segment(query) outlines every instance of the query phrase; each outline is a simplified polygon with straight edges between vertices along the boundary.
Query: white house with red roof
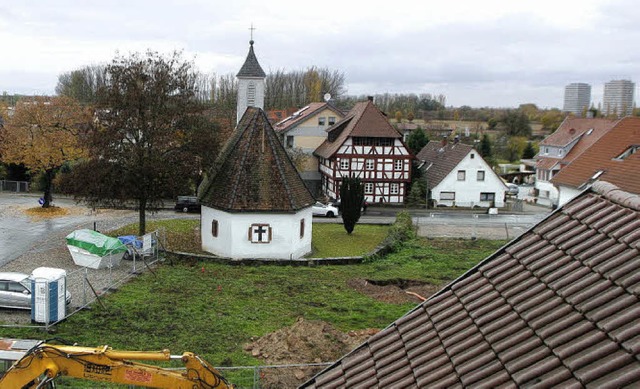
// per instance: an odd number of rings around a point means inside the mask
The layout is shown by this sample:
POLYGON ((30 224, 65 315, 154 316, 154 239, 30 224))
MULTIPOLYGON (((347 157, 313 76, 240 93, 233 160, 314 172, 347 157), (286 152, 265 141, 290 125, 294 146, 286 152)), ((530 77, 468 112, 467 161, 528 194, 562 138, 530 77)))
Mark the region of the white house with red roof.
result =
POLYGON ((600 118, 580 118, 566 117, 556 131, 544 139, 539 145, 540 149, 535 162, 536 175, 535 186, 538 192, 538 203, 545 205, 558 205, 559 192, 550 180, 562 169, 593 144, 616 124, 617 120, 612 120, 600 118))
POLYGON ((392 126, 386 116, 373 104, 373 99, 357 103, 345 117, 327 129, 327 139, 313 152, 318 159, 322 190, 326 196, 336 199, 340 197, 339 190, 343 177, 354 176, 360 178, 364 185, 366 201, 372 203, 403 203, 407 194, 407 186, 410 181, 413 156, 404 143, 400 132, 392 126))
POLYGON ((590 185, 597 181, 608 181, 623 190, 635 194, 640 194, 640 117, 627 117, 617 121, 615 126, 598 139, 593 145, 583 152, 565 168, 560 171, 550 182, 558 188, 559 196, 559 205, 563 205, 579 194, 590 185))

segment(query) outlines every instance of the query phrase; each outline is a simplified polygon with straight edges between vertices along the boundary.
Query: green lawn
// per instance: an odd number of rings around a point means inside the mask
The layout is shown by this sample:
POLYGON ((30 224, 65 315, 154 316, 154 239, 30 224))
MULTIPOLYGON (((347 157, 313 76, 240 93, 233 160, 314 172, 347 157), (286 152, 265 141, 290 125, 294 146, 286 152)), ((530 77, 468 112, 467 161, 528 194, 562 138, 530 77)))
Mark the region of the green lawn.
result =
MULTIPOLYGON (((262 363, 243 350, 243 345, 270 332, 293 324, 298 317, 326 321, 343 331, 371 328, 383 328, 410 310, 415 304, 393 304, 377 301, 350 288, 346 282, 355 278, 378 280, 402 279, 423 281, 442 286, 457 277, 501 246, 505 242, 476 240, 432 240, 416 239, 405 244, 398 252, 357 265, 302 267, 276 266, 231 266, 200 261, 167 261, 153 270, 135 278, 104 299, 104 309, 97 305, 92 309, 75 314, 57 326, 55 336, 85 346, 109 345, 115 348, 131 350, 155 350, 170 348, 173 354, 189 351, 197 353, 214 365, 257 365, 262 363)), ((3 337, 42 339, 48 337, 38 330, 3 328, 3 337)), ((366 252, 370 251, 360 239, 370 229, 357 226, 356 231, 343 246, 358 245, 366 252)), ((330 247, 342 233, 334 225, 313 232, 322 234, 330 247)), ((371 228, 373 236, 383 237, 384 227, 371 228)), ((329 247, 317 247, 318 252, 331 252, 329 247)), ((96 387, 94 383, 83 387, 96 387)), ((348 255, 358 255, 351 250, 348 255)))
MULTIPOLYGON (((342 224, 328 223, 314 223, 312 237, 312 253, 308 256, 315 258, 361 256, 372 252, 386 237, 389 227, 382 225, 357 225, 352 234, 348 236, 342 224)), ((187 219, 166 219, 168 220, 151 221, 147 223, 147 231, 162 229, 171 232, 167 234, 167 245, 169 250, 196 253, 202 253, 200 246, 199 220, 187 219)), ((116 236, 137 234, 138 224, 136 223, 107 233, 111 236, 116 236)))

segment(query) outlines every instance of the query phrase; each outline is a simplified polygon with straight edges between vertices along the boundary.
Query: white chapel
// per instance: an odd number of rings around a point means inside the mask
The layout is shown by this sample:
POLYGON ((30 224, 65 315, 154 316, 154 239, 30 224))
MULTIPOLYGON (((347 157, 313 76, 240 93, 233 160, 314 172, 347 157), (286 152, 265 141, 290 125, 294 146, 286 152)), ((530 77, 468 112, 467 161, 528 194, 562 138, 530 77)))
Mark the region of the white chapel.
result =
POLYGON ((265 74, 255 56, 251 39, 249 52, 243 66, 237 76, 239 85, 237 106, 239 118, 236 128, 198 189, 198 197, 202 205, 201 222, 201 238, 203 250, 219 256, 234 258, 298 259, 311 251, 312 219, 311 205, 315 202, 290 159, 263 110, 265 74))

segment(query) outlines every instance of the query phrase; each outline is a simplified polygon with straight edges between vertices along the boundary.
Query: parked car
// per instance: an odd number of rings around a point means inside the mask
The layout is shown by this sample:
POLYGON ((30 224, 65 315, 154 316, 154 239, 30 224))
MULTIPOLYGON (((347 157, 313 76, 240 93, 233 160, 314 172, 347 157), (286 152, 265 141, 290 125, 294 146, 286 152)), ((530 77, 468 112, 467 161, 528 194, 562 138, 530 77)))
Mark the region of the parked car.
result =
POLYGON ((316 202, 312 207, 312 212, 314 216, 336 217, 339 213, 339 210, 334 206, 330 204, 324 204, 320 202, 316 202))
MULTIPOLYGON (((337 208, 338 208, 339 211, 341 211, 341 200, 339 199, 336 200, 331 202, 331 204, 337 208)), ((361 209, 361 213, 365 213, 369 204, 368 203, 366 200, 364 200, 361 209)))
MULTIPOLYGON (((31 309, 31 280, 27 274, 15 272, 0 272, 0 307, 6 308, 25 309, 31 309)), ((71 304, 71 295, 69 291, 66 291, 66 303, 71 304)))
POLYGON ((518 195, 519 191, 519 187, 515 184, 511 183, 507 183, 507 195, 516 196, 518 195))
POLYGON ((199 213, 201 210, 201 206, 196 196, 178 196, 174 209, 176 211, 185 212, 183 213, 191 212, 195 212, 199 213))

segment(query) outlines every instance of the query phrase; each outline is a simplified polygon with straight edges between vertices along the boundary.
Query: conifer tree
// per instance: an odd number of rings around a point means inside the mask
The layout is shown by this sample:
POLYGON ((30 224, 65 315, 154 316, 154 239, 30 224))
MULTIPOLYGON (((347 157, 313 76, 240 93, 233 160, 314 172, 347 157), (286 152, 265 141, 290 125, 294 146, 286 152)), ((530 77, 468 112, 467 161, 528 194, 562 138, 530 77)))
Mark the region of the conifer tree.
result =
POLYGON ((341 209, 344 227, 348 234, 352 233, 357 222, 358 222, 361 215, 361 208, 364 202, 364 186, 358 177, 344 177, 342 181, 340 189, 341 209))

